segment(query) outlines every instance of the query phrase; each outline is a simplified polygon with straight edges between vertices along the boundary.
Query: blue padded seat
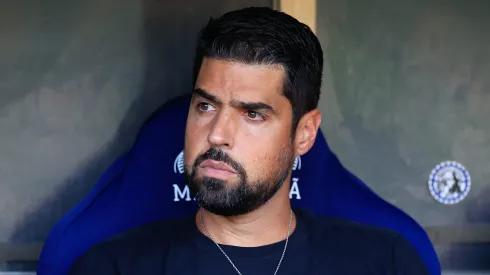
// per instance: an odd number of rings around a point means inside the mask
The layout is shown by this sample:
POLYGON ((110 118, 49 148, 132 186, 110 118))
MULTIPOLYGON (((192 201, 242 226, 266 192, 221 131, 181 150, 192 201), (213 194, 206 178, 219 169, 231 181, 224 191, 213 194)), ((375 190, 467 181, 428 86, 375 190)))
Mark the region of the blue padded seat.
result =
MULTIPOLYGON (((197 209, 183 180, 183 152, 185 127, 190 96, 186 95, 177 98, 165 104, 150 117, 142 128, 134 146, 111 165, 103 174, 88 195, 55 225, 45 242, 38 266, 38 275, 66 275, 74 261, 96 243, 129 229, 154 221, 191 214, 197 209)), ((354 175, 343 167, 336 156, 331 152, 322 133, 319 132, 313 148, 303 156, 296 158, 292 178, 292 185, 290 195, 293 206, 306 208, 319 215, 340 217, 350 220, 391 229, 401 234, 415 247, 433 275, 441 275, 438 258, 431 243, 424 230, 408 215, 379 197, 354 175)))

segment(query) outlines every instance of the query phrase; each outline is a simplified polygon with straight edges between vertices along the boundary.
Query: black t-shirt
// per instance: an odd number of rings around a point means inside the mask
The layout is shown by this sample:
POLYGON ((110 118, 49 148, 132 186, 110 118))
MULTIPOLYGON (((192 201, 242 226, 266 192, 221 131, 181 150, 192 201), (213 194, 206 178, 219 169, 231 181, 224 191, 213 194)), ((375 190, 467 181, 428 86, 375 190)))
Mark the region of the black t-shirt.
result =
MULTIPOLYGON (((286 253, 277 275, 308 274, 354 275, 428 275, 428 271, 420 258, 410 244, 397 234, 386 230, 362 225, 338 219, 319 218, 304 210, 294 209, 297 219, 297 228, 291 235, 286 253)), ((71 275, 156 275, 179 274, 186 275, 237 274, 234 268, 215 244, 201 233, 197 228, 194 216, 183 219, 162 221, 144 226, 97 245, 78 260, 72 268, 71 275)), ((221 246, 242 274, 266 275, 273 274, 280 259, 284 246, 284 241, 261 247, 247 248, 228 246, 221 246)))
MULTIPOLYGON (((258 247, 238 247, 234 246, 220 245, 227 255, 242 274, 265 275, 273 275, 278 265, 283 252, 286 240, 269 245, 258 247)), ((197 241, 197 275, 222 274, 238 274, 229 261, 219 249, 214 242, 202 234, 196 227, 197 241)), ((305 270, 308 265, 308 250, 307 233, 302 219, 298 218, 296 228, 291 235, 289 239, 285 255, 277 274, 305 274, 305 270)))

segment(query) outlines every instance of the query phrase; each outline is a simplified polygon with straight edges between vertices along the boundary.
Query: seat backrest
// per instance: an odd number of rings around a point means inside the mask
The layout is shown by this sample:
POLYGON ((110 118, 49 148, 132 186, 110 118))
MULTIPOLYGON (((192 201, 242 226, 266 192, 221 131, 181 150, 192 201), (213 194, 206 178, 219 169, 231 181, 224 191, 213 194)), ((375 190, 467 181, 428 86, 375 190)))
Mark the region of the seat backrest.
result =
MULTIPOLYGON (((61 219, 52 230, 45 242, 38 266, 38 275, 63 275, 67 274, 73 262, 93 245, 103 240, 134 227, 155 221, 194 213, 197 209, 183 180, 183 150, 185 125, 190 97, 186 95, 166 103, 149 118, 143 127, 132 149, 115 161, 100 178, 89 195, 61 219)), ((343 167, 337 158, 330 150, 320 131, 313 147, 306 155, 295 158, 293 170, 290 195, 293 206, 306 208, 319 215, 339 217, 363 223, 391 229, 400 233, 417 249, 433 275, 440 275, 440 266, 433 247, 423 229, 412 219, 400 210, 380 198, 361 181, 343 167)))

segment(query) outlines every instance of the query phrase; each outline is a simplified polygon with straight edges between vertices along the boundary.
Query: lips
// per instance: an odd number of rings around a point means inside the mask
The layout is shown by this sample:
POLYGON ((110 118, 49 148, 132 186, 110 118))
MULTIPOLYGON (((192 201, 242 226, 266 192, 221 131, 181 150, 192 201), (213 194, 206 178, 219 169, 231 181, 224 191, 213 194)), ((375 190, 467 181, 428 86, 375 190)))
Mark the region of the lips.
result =
POLYGON ((210 169, 220 171, 236 174, 237 172, 233 169, 227 165, 222 162, 215 161, 211 160, 208 159, 208 160, 203 161, 200 166, 200 168, 206 169, 210 169))

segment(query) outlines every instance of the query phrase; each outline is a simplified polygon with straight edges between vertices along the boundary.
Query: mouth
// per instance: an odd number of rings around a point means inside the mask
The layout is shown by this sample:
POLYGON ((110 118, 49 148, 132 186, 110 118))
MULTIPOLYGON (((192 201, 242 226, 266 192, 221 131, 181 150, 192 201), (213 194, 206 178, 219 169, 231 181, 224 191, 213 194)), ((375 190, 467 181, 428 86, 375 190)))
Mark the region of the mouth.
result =
POLYGON ((203 175, 209 177, 221 179, 225 179, 231 176, 233 176, 237 174, 237 172, 229 166, 221 162, 210 160, 204 160, 199 167, 202 171, 203 175))

